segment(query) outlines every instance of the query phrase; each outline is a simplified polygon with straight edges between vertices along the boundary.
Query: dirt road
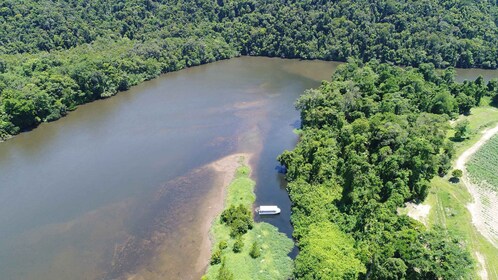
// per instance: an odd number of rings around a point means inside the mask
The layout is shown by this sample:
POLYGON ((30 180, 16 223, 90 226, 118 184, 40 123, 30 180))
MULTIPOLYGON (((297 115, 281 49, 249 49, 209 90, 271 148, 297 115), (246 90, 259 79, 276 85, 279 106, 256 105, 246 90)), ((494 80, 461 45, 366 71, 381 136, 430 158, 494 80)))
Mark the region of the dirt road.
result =
POLYGON ((491 138, 498 133, 498 125, 483 132, 483 134, 478 142, 464 152, 462 154, 456 161, 455 168, 463 171, 462 181, 473 198, 473 202, 467 206, 471 214, 473 223, 477 230, 493 245, 498 248, 498 193, 489 188, 481 186, 472 182, 469 177, 465 166, 467 162, 475 152, 476 152, 491 138))

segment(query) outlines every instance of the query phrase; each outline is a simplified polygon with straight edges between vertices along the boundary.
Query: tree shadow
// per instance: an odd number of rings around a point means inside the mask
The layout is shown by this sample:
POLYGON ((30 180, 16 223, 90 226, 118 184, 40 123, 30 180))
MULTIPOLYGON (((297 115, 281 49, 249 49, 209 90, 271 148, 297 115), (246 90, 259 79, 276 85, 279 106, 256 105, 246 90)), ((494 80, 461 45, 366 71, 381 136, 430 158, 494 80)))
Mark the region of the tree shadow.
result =
POLYGON ((281 165, 277 165, 276 167, 275 165, 275 169, 278 173, 282 174, 286 174, 287 170, 287 168, 285 166, 281 165))
POLYGON ((451 140, 449 141, 455 142, 459 142, 457 143, 462 142, 466 139, 464 138, 462 138, 453 136, 449 138, 451 140))
POLYGON ((491 103, 490 101, 490 105, 496 108, 498 108, 498 98, 494 98, 492 101, 491 103), (495 99, 497 100, 494 100, 495 99))
POLYGON ((461 182, 460 181, 460 179, 456 177, 452 177, 449 179, 449 183, 450 182, 454 184, 461 182))

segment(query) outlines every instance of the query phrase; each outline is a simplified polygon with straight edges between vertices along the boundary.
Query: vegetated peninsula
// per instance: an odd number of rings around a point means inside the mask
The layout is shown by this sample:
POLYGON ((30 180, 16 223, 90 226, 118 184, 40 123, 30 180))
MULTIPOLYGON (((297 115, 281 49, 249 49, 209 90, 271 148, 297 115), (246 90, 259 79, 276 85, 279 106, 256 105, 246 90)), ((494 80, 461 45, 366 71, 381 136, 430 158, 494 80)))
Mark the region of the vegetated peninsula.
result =
POLYGON ((446 174, 451 165, 453 146, 446 136, 449 128, 448 118, 468 111, 484 96, 497 94, 493 83, 486 84, 479 78, 475 82, 455 83, 452 70, 438 71, 423 63, 420 68, 402 68, 373 61, 366 63, 351 61, 338 69, 330 82, 323 82, 319 89, 310 90, 297 101, 302 121, 301 139, 294 151, 286 151, 278 158, 287 168, 288 189, 293 205, 292 221, 300 252, 295 261, 295 278, 303 279, 472 279, 474 274, 472 258, 468 251, 470 244, 453 232, 439 227, 427 228, 422 224, 404 215, 398 215, 397 208, 412 200, 423 201, 429 193, 429 182, 434 176, 446 174))
MULTIPOLYGON (((498 7, 496 1, 431 0, 417 1, 301 1, 217 0, 175 1, 165 0, 99 1, 7 0, 0 3, 0 139, 4 139, 44 122, 58 119, 81 104, 108 97, 164 73, 240 55, 257 55, 277 57, 350 61, 318 89, 308 91, 297 102, 302 121, 301 140, 293 151, 285 151, 278 159, 287 169, 288 191, 293 204, 292 222, 300 252, 295 261, 293 274, 296 279, 468 279, 473 277, 475 265, 469 252, 469 244, 449 230, 436 227, 428 229, 422 224, 396 211, 407 201, 422 200, 429 194, 430 179, 449 171, 454 150, 447 138, 448 120, 460 114, 467 114, 486 97, 498 100, 498 85, 496 81, 486 83, 481 77, 471 82, 455 83, 453 67, 471 67, 494 68, 498 67, 498 7)), ((233 275, 230 262, 214 256, 218 266, 208 271, 208 276, 233 275)), ((221 240, 216 241, 221 256, 231 257, 221 240)), ((231 240, 226 242, 235 253, 243 242, 231 240)), ((247 241, 255 241, 255 231, 248 234, 247 241)), ((253 242, 251 252, 256 252, 260 243, 253 242)), ((286 256, 284 274, 289 273, 286 256)))
POLYGON ((202 279, 244 280, 261 279, 288 279, 292 276, 293 262, 288 255, 294 246, 292 240, 279 231, 275 226, 265 222, 253 222, 252 205, 255 200, 254 188, 256 183, 250 178, 251 169, 248 164, 248 155, 243 155, 236 158, 238 166, 236 170, 230 170, 232 179, 228 186, 223 186, 226 190, 224 209, 213 221, 210 235, 212 242, 212 253, 207 271, 202 279))
POLYGON ((498 8, 494 1, 365 1, 304 1, 212 0, 180 1, 163 0, 101 1, 6 0, 0 3, 0 138, 4 139, 19 132, 37 126, 40 122, 56 120, 80 104, 107 97, 160 74, 239 55, 257 55, 294 58, 335 60, 344 61, 349 57, 356 57, 364 61, 375 58, 382 62, 415 66, 429 61, 437 67, 474 67, 497 68, 498 29, 496 23, 498 8))

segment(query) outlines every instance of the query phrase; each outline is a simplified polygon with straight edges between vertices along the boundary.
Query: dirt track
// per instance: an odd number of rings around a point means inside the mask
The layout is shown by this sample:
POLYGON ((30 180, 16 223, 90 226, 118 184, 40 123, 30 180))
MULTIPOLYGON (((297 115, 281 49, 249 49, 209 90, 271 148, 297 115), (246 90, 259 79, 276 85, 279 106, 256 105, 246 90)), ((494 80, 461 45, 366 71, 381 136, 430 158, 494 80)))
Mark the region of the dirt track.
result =
POLYGON ((475 184, 469 179, 465 165, 472 155, 476 152, 491 138, 498 133, 498 125, 483 132, 483 134, 478 142, 464 152, 462 154, 456 161, 455 168, 463 171, 462 182, 467 188, 474 201, 467 206, 472 217, 472 221, 477 230, 494 246, 498 248, 498 194, 489 188, 484 187, 478 184, 475 184))

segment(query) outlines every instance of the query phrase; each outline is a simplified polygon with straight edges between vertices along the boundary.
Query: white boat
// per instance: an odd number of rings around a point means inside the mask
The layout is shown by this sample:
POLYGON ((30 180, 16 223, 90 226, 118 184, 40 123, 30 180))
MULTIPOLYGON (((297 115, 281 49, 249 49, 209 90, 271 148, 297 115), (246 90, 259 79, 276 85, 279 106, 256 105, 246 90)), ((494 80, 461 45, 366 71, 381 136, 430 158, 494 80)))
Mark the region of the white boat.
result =
POLYGON ((257 208, 256 209, 259 215, 273 215, 278 214, 282 211, 281 210, 278 206, 273 206, 273 205, 271 206, 261 206, 257 208))

